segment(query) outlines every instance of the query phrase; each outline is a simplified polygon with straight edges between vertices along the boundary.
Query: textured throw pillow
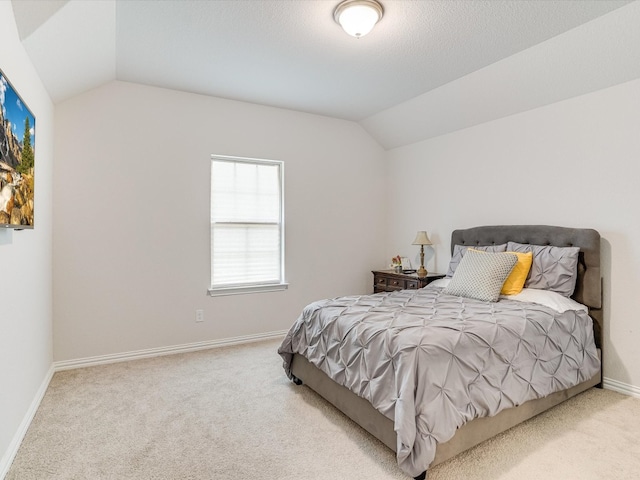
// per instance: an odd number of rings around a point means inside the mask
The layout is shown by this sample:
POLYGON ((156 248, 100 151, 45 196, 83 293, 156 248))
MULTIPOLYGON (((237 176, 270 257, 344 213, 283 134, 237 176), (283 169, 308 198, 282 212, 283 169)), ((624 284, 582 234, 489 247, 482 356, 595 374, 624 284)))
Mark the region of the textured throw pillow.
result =
POLYGON ((509 251, 518 252, 533 252, 533 262, 524 287, 554 291, 564 296, 569 297, 574 293, 577 276, 577 270, 579 247, 563 247, 532 245, 510 242, 506 245, 509 251))
POLYGON ((468 249, 459 264, 449 284, 443 291, 443 293, 477 299, 482 301, 493 302, 498 300, 502 286, 519 258, 513 253, 491 253, 468 249))
POLYGON ((472 248, 476 250, 494 253, 505 252, 507 248, 507 244, 494 245, 484 246, 474 246, 470 247, 456 244, 453 251, 452 258, 451 258, 446 276, 448 277, 452 277, 456 269, 467 250, 467 249, 472 248))
POLYGON ((532 252, 523 253, 519 252, 506 252, 515 254, 518 258, 518 260, 502 287, 501 294, 506 295, 514 295, 520 293, 523 288, 531 267, 533 256, 532 252))

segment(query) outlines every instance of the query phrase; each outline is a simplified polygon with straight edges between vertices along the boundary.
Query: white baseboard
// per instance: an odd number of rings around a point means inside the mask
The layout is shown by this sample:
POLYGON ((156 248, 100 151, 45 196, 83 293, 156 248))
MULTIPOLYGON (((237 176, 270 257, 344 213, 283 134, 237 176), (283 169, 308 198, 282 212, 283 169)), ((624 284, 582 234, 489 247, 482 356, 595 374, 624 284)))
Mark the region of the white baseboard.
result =
POLYGON ((49 369, 23 419, 6 451, 0 461, 0 480, 4 479, 9 470, 12 463, 18 451, 24 437, 34 417, 45 394, 55 371, 53 365, 49 369))
POLYGON ((610 378, 604 377, 603 380, 603 388, 608 389, 630 396, 637 398, 640 398, 640 387, 635 386, 618 381, 610 378))
POLYGON ((235 337, 225 339, 200 342, 165 347, 161 347, 122 353, 83 358, 64 361, 54 362, 54 367, 55 371, 60 371, 99 365, 133 360, 174 354, 191 352, 201 350, 242 344, 265 340, 280 338, 286 336, 287 330, 235 337))

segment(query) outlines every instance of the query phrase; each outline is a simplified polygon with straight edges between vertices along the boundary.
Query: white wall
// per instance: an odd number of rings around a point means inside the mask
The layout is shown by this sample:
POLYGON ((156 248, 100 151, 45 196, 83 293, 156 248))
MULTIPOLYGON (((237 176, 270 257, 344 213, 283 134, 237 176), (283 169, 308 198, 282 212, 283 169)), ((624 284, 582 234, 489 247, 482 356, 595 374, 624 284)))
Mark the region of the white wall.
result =
POLYGON ((390 149, 414 143, 455 131, 605 88, 640 77, 640 27, 640 1, 635 1, 572 29, 409 100, 372 115, 360 122, 384 148, 390 149))
POLYGON ((54 204, 54 357, 57 361, 240 336, 288 329, 306 304, 316 299, 348 293, 364 293, 372 290, 371 268, 384 265, 384 152, 356 123, 279 109, 121 82, 115 82, 56 105, 54 204), (287 291, 223 297, 206 297, 209 280, 209 213, 210 157, 211 153, 281 160, 285 162, 286 260, 287 291), (205 322, 195 323, 195 309, 204 309, 205 322))
POLYGON ((640 389, 640 329, 637 324, 640 310, 640 221, 638 217, 640 165, 640 80, 634 80, 614 87, 389 151, 390 225, 387 255, 406 250, 418 226, 428 230, 434 241, 435 256, 428 264, 428 270, 445 272, 449 260, 450 234, 456 228, 500 224, 540 224, 595 228, 602 234, 606 308, 604 376, 640 389))
POLYGON ((0 2, 0 67, 36 117, 35 168, 35 229, 19 231, 0 229, 0 272, 2 276, 0 291, 0 479, 15 453, 21 430, 41 387, 48 378, 52 361, 52 287, 51 282, 52 242, 52 176, 53 142, 53 106, 19 40, 10 2, 0 2))

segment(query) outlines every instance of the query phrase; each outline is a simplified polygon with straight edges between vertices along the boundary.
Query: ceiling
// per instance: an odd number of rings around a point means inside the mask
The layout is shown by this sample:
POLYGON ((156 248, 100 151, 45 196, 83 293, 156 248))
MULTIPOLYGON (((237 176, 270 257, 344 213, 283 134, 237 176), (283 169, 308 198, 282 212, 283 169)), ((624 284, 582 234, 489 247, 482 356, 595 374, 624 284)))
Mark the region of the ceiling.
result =
POLYGON ((12 0, 19 35, 53 101, 57 103, 115 79, 359 121, 391 108, 557 36, 627 4, 632 0, 380 0, 386 10, 383 18, 369 35, 358 40, 345 34, 333 20, 332 13, 339 0, 93 0, 12 0))

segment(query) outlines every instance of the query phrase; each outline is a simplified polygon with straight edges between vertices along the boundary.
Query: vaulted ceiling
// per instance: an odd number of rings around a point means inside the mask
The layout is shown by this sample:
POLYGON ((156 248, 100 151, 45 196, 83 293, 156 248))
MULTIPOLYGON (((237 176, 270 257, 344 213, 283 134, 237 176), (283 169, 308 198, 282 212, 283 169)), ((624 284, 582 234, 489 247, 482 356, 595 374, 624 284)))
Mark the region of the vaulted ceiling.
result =
MULTIPOLYGON (((631 0, 382 0, 385 16, 368 36, 358 40, 345 34, 331 17, 339 0, 90 0, 12 0, 18 31, 26 49, 54 102, 59 102, 115 79, 360 121, 374 132, 380 115, 464 77, 549 40, 627 5, 631 0)), ((417 139, 381 140, 386 147, 417 139)))

